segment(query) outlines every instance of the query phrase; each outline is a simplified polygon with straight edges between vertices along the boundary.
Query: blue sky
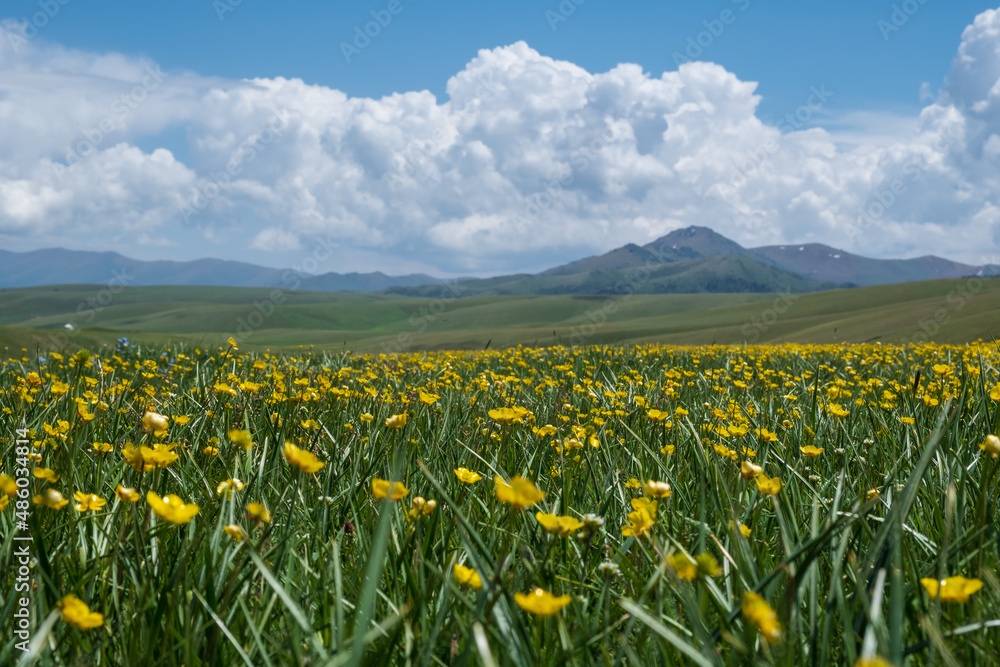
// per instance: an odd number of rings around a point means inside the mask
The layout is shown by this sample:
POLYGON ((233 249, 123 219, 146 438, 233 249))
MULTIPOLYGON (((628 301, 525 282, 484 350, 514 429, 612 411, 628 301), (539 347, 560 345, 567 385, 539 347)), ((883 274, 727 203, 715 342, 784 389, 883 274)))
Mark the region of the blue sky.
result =
POLYGON ((419 270, 445 274, 532 270, 631 241, 643 242, 686 224, 707 224, 745 244, 820 241, 872 256, 912 256, 936 251, 975 264, 978 248, 996 249, 1000 223, 994 194, 994 111, 987 96, 996 64, 990 2, 720 0, 694 3, 381 0, 349 3, 207 0, 68 2, 42 22, 39 1, 8 0, 0 12, 7 35, 31 35, 23 49, 0 50, 0 95, 11 130, 39 131, 31 120, 50 115, 64 137, 41 149, 0 142, 0 243, 18 251, 55 244, 97 250, 100 243, 134 257, 187 259, 205 254, 277 265, 293 264, 319 235, 338 239, 350 269, 419 270), (193 224, 177 224, 189 192, 203 190, 234 150, 280 107, 291 112, 289 129, 213 200, 193 224), (38 174, 66 165, 65 150, 105 117, 111 100, 134 86, 150 62, 166 73, 166 83, 157 85, 85 162, 51 183, 38 174), (921 180, 870 223, 858 222, 873 198, 919 158, 921 180), (576 173, 573 158, 609 124, 627 129, 576 173), (385 189, 394 159, 418 167, 406 187, 385 189), (108 230, 96 240, 72 232, 98 214, 108 230), (932 139, 960 119, 963 136, 937 151, 932 139), (449 84, 479 105, 469 114, 455 114, 449 84), (816 89, 832 93, 791 126, 781 120, 808 105, 816 89), (498 81, 504 93, 477 97, 469 80, 498 81), (558 178, 569 178, 551 204, 530 206, 558 178), (373 31, 373 14, 389 20, 368 43, 355 41, 356 29, 373 31), (98 197, 92 188, 111 174, 129 176, 98 197), (954 64, 962 48, 973 54, 974 67, 954 64), (679 76, 676 53, 696 62, 679 76), (979 236, 967 247, 955 240, 971 230, 979 236), (61 109, 51 86, 65 90, 61 109), (343 43, 362 46, 345 58, 343 43), (415 142, 429 151, 413 158, 415 142))
MULTIPOLYGON (((559 13, 560 3, 516 0, 472 2, 449 0, 399 0, 403 8, 363 52, 348 63, 338 47, 388 5, 386 0, 350 2, 244 0, 230 11, 216 9, 211 0, 132 1, 116 0, 89 3, 71 0, 43 30, 43 37, 77 49, 145 55, 166 67, 231 78, 291 77, 341 90, 352 96, 379 97, 396 92, 427 89, 443 100, 447 80, 481 49, 503 46, 522 40, 546 56, 572 62, 592 72, 604 72, 623 62, 636 63, 654 75, 676 68, 673 53, 682 52, 726 9, 736 18, 702 50, 701 59, 719 63, 742 80, 760 82, 761 118, 772 120, 798 105, 809 86, 824 83, 838 94, 833 110, 919 110, 921 83, 940 86, 960 40, 961 31, 975 15, 994 6, 990 2, 926 0, 898 31, 889 32, 886 40, 877 22, 890 19, 897 3, 866 0, 659 2, 585 0, 563 21, 551 21, 546 12, 559 13)), ((8 0, 3 15, 27 19, 39 9, 37 0, 8 0)))

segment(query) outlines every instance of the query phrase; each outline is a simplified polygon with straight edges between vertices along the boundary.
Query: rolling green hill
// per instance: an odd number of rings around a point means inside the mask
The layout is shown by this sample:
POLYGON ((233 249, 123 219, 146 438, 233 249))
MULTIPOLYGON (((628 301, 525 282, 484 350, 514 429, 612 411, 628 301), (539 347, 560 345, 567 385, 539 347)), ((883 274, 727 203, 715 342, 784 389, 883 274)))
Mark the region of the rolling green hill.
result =
MULTIPOLYGON (((804 278, 743 254, 718 255, 691 259, 673 259, 672 255, 662 255, 637 246, 618 249, 601 256, 585 259, 535 275, 523 274, 482 279, 467 279, 458 282, 462 296, 481 295, 538 295, 555 294, 592 295, 726 293, 763 293, 779 291, 805 292, 832 289, 838 285, 804 278)), ((431 296, 441 291, 440 284, 415 287, 395 287, 387 289, 386 293, 410 296, 431 296)))
POLYGON ((139 344, 176 341, 215 346, 234 334, 242 346, 284 348, 302 345, 358 351, 393 351, 441 348, 480 349, 490 341, 491 346, 655 342, 686 344, 717 343, 916 341, 963 342, 1000 334, 1000 277, 929 281, 802 294, 777 294, 558 295, 475 296, 458 299, 441 287, 434 297, 410 297, 382 294, 334 294, 319 292, 278 292, 263 288, 132 287, 102 300, 100 285, 0 289, 0 348, 71 349, 109 345, 122 335, 139 344))

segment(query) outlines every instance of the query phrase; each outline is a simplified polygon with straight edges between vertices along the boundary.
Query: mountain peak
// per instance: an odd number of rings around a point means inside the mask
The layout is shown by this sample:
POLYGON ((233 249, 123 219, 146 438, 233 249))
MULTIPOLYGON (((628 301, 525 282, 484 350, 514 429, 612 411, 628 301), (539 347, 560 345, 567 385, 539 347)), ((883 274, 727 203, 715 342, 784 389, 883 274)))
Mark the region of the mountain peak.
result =
POLYGON ((747 250, 737 243, 707 227, 693 225, 684 228, 675 230, 651 242, 643 247, 658 252, 673 251, 690 258, 739 254, 748 254, 747 250))

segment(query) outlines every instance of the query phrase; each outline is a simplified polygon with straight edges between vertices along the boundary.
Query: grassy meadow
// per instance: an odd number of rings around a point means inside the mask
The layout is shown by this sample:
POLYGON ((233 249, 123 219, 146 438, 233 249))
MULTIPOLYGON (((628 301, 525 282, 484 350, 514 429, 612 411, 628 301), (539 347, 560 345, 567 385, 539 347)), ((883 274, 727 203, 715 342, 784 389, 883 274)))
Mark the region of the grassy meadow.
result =
POLYGON ((192 346, 214 345, 234 334, 243 349, 292 351, 302 344, 318 350, 368 352, 413 352, 423 350, 502 348, 519 345, 538 347, 620 343, 702 344, 916 342, 963 343, 1000 333, 1000 278, 964 278, 800 294, 790 293, 689 294, 581 296, 460 296, 447 285, 428 298, 378 294, 309 292, 258 288, 193 287, 128 287, 115 292, 100 286, 77 285, 0 289, 0 349, 60 349, 71 354, 81 347, 110 350, 119 336, 150 345, 183 342, 192 346), (76 328, 67 334, 65 324, 76 328))
POLYGON ((299 351, 273 353, 235 348, 219 337, 212 345, 119 343, 116 348, 60 352, 10 351, 0 366, 0 422, 4 435, 1 489, 3 636, 0 661, 65 665, 778 665, 995 664, 1000 657, 1000 592, 997 514, 1000 408, 1000 351, 992 342, 963 345, 565 346, 389 355, 299 351), (17 610, 30 617, 30 640, 19 646, 17 610), (27 548, 27 583, 20 593, 20 555, 27 548))

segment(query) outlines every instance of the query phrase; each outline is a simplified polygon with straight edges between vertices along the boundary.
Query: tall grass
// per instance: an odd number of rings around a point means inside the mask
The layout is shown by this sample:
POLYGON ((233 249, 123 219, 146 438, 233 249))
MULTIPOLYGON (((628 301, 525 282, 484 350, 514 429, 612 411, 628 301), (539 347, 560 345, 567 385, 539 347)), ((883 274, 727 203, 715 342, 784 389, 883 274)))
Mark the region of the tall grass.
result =
POLYGON ((32 476, 32 495, 55 487, 71 502, 61 509, 30 506, 33 590, 30 595, 33 641, 27 654, 14 647, 14 584, 15 504, 0 512, 3 635, 0 663, 127 665, 554 665, 747 664, 842 665, 880 657, 892 664, 995 664, 1000 657, 1000 591, 996 505, 998 461, 978 446, 1000 427, 999 351, 993 346, 854 346, 561 348, 402 355, 246 355, 232 349, 121 347, 115 355, 8 359, 0 379, 3 473, 15 474, 14 429, 30 428, 36 466, 61 475, 55 484, 32 476), (647 479, 671 484, 648 533, 634 537, 621 533, 647 479), (919 580, 954 575, 980 579, 986 584, 964 604, 930 598, 919 580), (528 477, 546 496, 523 512, 496 499, 494 478, 528 477), (176 443, 177 461, 140 472, 125 463, 125 445, 176 443), (155 515, 146 501, 146 492, 177 495, 201 509, 190 523, 175 525, 155 515), (770 643, 742 607, 746 592, 758 592, 777 615, 782 635, 770 643), (101 627, 83 631, 62 620, 57 603, 72 593, 105 617, 101 627), (560 537, 546 532, 534 513, 602 517, 603 525, 560 537), (520 607, 514 596, 537 587, 572 600, 552 617, 538 616, 520 607), (287 440, 316 454, 325 467, 312 475, 297 470, 281 454, 287 440), (722 571, 681 577, 676 554, 711 554, 722 571), (777 495, 766 494, 740 472, 745 459, 782 482, 777 495), (373 478, 403 482, 410 493, 397 503, 373 496, 373 478), (141 426, 148 409, 172 418, 167 432, 158 437, 141 426), (78 512, 71 497, 80 490, 108 500, 101 510, 78 512), (456 563, 476 569, 482 590, 460 585, 452 574, 456 563), (503 424, 488 413, 505 405, 529 411, 521 420, 503 424), (415 496, 436 500, 436 509, 416 518, 407 515, 415 496), (274 517, 270 524, 247 517, 248 503, 264 503, 274 517), (229 441, 232 429, 249 431, 255 445, 247 451, 229 441), (216 492, 220 481, 236 478, 246 485, 229 498, 216 492), (118 484, 138 490, 139 502, 125 502, 114 493, 118 484), (453 472, 461 466, 481 474, 481 481, 465 484, 453 472), (406 426, 390 429, 385 419, 406 413, 406 426), (242 526, 248 538, 237 542, 224 528, 242 526), (802 453, 807 444, 824 450, 813 459, 802 453), (94 451, 100 442, 112 443, 113 452, 94 451))

